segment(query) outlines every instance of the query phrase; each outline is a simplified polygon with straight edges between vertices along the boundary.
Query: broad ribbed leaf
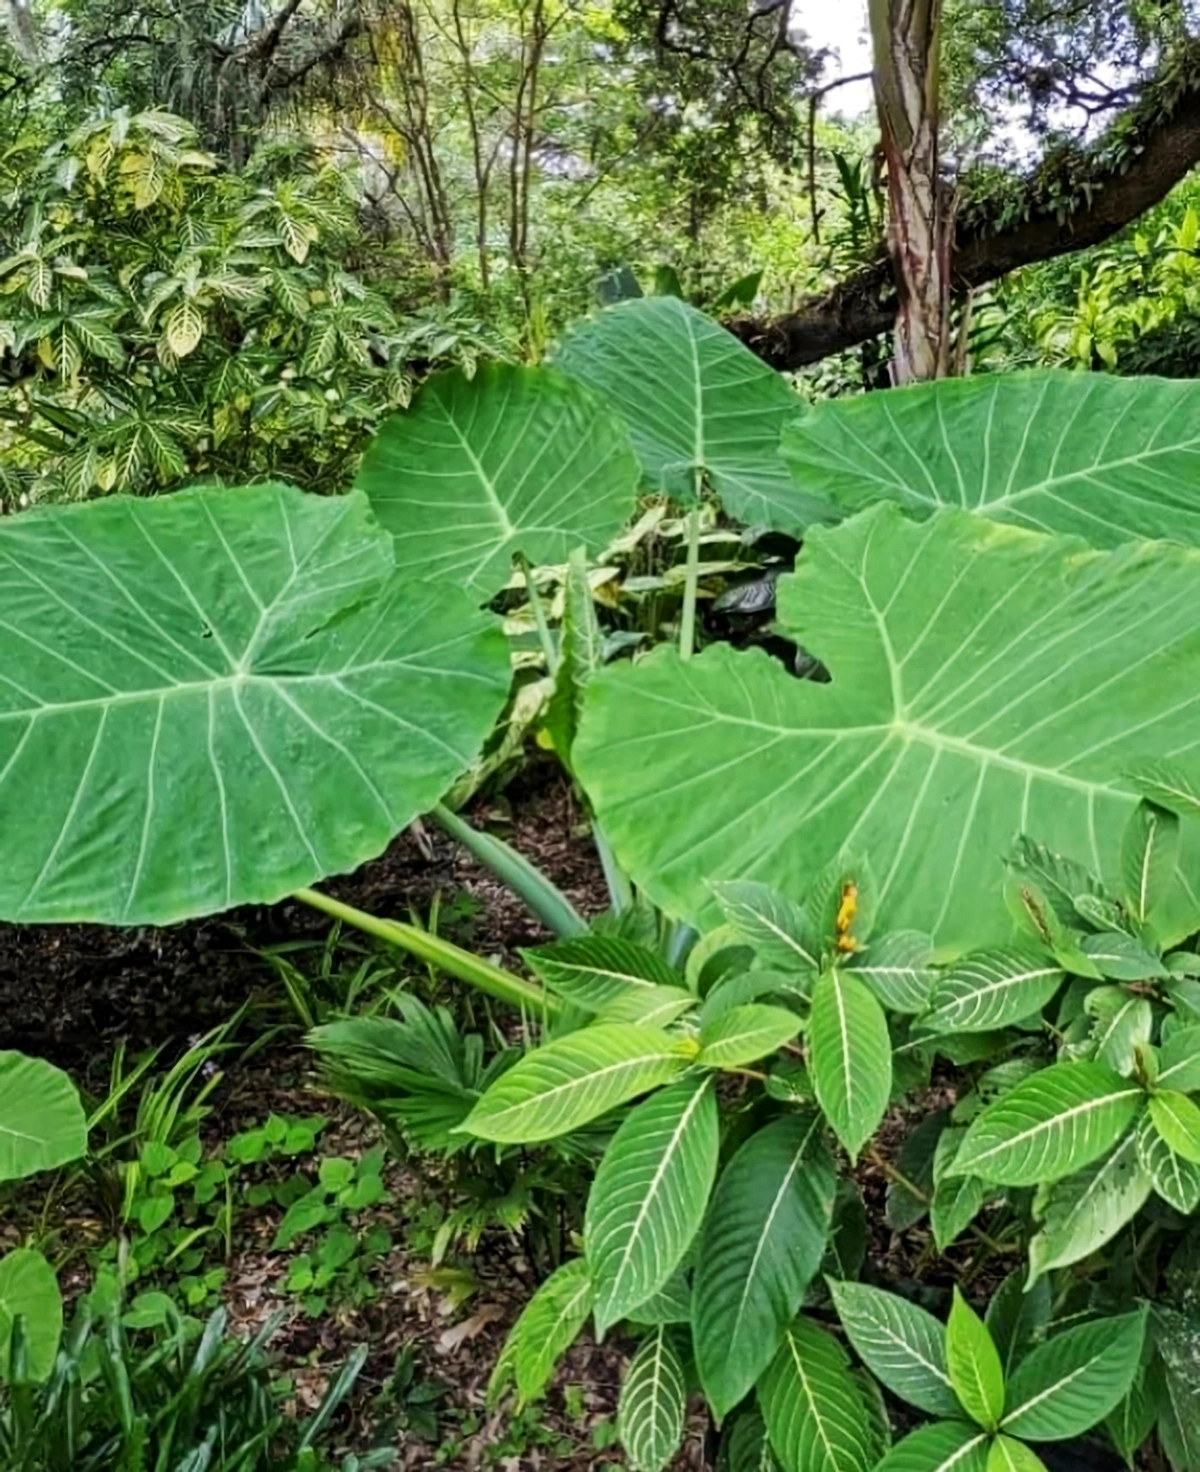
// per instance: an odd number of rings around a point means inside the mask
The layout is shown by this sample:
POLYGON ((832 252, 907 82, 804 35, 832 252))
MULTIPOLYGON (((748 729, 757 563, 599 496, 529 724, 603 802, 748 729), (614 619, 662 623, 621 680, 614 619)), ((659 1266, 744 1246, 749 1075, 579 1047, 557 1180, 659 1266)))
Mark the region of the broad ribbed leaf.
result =
POLYGON ((116 498, 7 518, 0 528, 0 823, 6 855, 0 879, 0 915, 10 920, 161 924, 242 904, 272 902, 326 874, 348 871, 379 852, 474 760, 506 697, 511 673, 503 635, 454 587, 416 587, 394 573, 390 540, 374 522, 364 496, 325 498, 270 484, 253 488, 183 491, 155 501, 116 498))
POLYGON ((464 1131, 484 1139, 504 1143, 533 1143, 566 1134, 613 1108, 674 1078, 695 1057, 696 1045, 645 1026, 616 1023, 599 1023, 532 1051, 493 1083, 476 1105, 462 1127, 464 1131))
POLYGON ((365 454, 355 485, 367 494, 382 525, 395 536, 396 565, 411 578, 453 582, 479 600, 490 598, 509 581, 514 553, 523 553, 531 562, 563 564, 580 544, 594 552, 606 545, 633 512, 638 480, 637 461, 624 428, 588 390, 550 369, 495 363, 482 365, 471 379, 458 369, 429 378, 407 412, 386 420, 365 454))
POLYGON ((701 1235, 693 1288, 693 1340, 701 1383, 717 1417, 723 1418, 750 1390, 773 1357, 825 1253, 835 1193, 835 1174, 817 1119, 791 1115, 773 1121, 744 1142, 720 1177, 701 1235))
POLYGON ((760 1004, 749 1004, 736 1007, 705 1023, 700 1032, 701 1051, 698 1062, 712 1068, 731 1068, 741 1066, 765 1057, 793 1039, 800 1029, 800 1017, 784 1008, 760 1004))
POLYGON ((962 1234, 978 1214, 988 1197, 988 1187, 975 1176, 946 1176, 936 1182, 929 1208, 929 1217, 936 1245, 943 1251, 962 1234))
POLYGON ((881 936, 850 958, 846 966, 864 981, 884 1006, 895 1013, 912 1014, 923 1012, 928 1004, 930 993, 939 975, 930 966, 932 946, 929 936, 917 932, 899 931, 881 936))
POLYGON ((1104 986, 1091 991, 1085 1000, 1085 1011, 1094 1018, 1092 1037, 1096 1061, 1127 1077, 1133 1073, 1139 1048, 1149 1043, 1154 1020, 1149 1000, 1129 993, 1124 988, 1104 986))
POLYGON ((1200 817, 1200 781, 1193 772, 1170 760, 1156 760, 1136 764, 1130 768, 1129 777, 1134 790, 1153 803, 1183 817, 1200 817))
POLYGON ((961 506, 982 516, 1039 530, 1080 535, 1098 546, 1112 547, 1142 536, 1200 545, 1200 497, 1188 495, 1200 446, 1200 391, 1193 382, 1046 371, 957 379, 907 388, 900 394, 827 400, 813 407, 784 433, 783 452, 802 490, 854 511, 880 500, 897 501, 914 514, 926 514, 942 506, 961 506))
POLYGON ((876 1460, 866 1404, 844 1350, 834 1338, 803 1318, 797 1318, 785 1332, 781 1346, 758 1388, 758 1397, 773 1449, 785 1472, 867 1472, 876 1460))
POLYGON ((950 1174, 973 1174, 996 1184, 1021 1186, 1053 1181, 1086 1167, 1113 1147, 1129 1127, 1144 1102, 1144 1092, 1112 1070, 1091 1062, 1067 1062, 1044 1068, 992 1103, 973 1121, 950 1169, 950 1174))
POLYGON ((1103 977, 1115 980, 1132 981, 1163 977, 1167 974, 1159 958, 1135 937, 1119 931, 1105 931, 1098 934, 1085 935, 1080 944, 1084 953, 1103 977))
POLYGON ((954 511, 915 525, 892 507, 880 507, 834 529, 816 528, 807 536, 795 575, 779 580, 780 625, 831 669, 830 684, 796 680, 764 652, 715 645, 687 662, 665 647, 633 665, 609 666, 590 684, 574 760, 622 866, 658 902, 704 927, 713 916, 712 881, 753 878, 798 895, 848 841, 869 854, 878 882, 878 928, 926 931, 946 951, 1006 942, 1011 934, 1001 859, 1020 829, 1047 834, 1065 857, 1113 875, 1133 798, 1124 768, 1145 750, 1178 748, 1194 739, 1195 711, 1178 693, 1200 685, 1200 552, 1140 544, 1101 554, 954 511))
POLYGON ((809 1029, 809 1064, 817 1099, 845 1148, 854 1159, 864 1142, 874 1133, 886 1109, 890 1095, 892 1074, 891 1045, 886 1019, 875 996, 854 973, 835 969, 822 974, 814 988, 809 1029))
POLYGON ((1042 1227, 1030 1244, 1031 1280, 1055 1268, 1082 1260, 1110 1240, 1142 1208, 1152 1189, 1151 1177, 1140 1160, 1136 1131, 1130 1131, 1110 1156, 1048 1187, 1038 1209, 1042 1227))
POLYGON ((987 1472, 989 1436, 978 1428, 963 1421, 945 1421, 921 1427, 898 1442, 878 1465, 875 1472, 987 1472))
POLYGON ((1166 1088, 1183 1093, 1190 1093, 1200 1090, 1200 1026, 1177 1028, 1162 1046, 1159 1055, 1159 1070, 1156 1082, 1158 1087, 1166 1088))
POLYGON ((522 1406, 540 1397, 550 1383, 559 1360, 574 1341, 592 1311, 593 1293, 587 1263, 583 1258, 575 1258, 560 1266, 541 1286, 527 1304, 513 1328, 506 1350, 511 1349, 519 1402, 522 1406))
POLYGON ((988 1454, 987 1472, 1046 1472, 1045 1465, 1025 1443, 1001 1434, 995 1438, 991 1444, 988 1454))
POLYGON ((1148 1175, 1156 1192, 1175 1209, 1187 1215, 1195 1211, 1200 1203, 1200 1166, 1178 1155, 1163 1138, 1148 1111, 1139 1124, 1136 1137, 1138 1156, 1143 1169, 1148 1175))
POLYGON ((691 1284, 687 1270, 681 1267, 661 1289, 640 1305, 631 1316, 631 1321, 639 1325, 685 1324, 690 1322, 692 1301, 691 1284))
POLYGON ((1151 1096, 1149 1110, 1153 1123, 1173 1151, 1194 1164, 1200 1164, 1200 1106, 1184 1094, 1172 1091, 1164 1091, 1151 1096))
POLYGON ((1173 881, 1180 845, 1180 821, 1178 815, 1143 799, 1138 805, 1127 826, 1122 842, 1121 869, 1125 902, 1135 919, 1145 922, 1164 899, 1173 881))
POLYGON ((584 1230, 584 1244, 595 1292, 596 1325, 599 1336, 662 1289, 676 1271, 701 1224, 716 1174, 719 1144, 718 1115, 712 1077, 698 1076, 682 1079, 645 1100, 626 1117, 606 1149, 589 1195, 584 1230))
POLYGON ((84 1112, 76 1088, 66 1074, 44 1060, 13 1051, 0 1051, 0 1182, 17 1179, 57 1167, 82 1156, 88 1146, 84 1112))
POLYGON ((650 992, 655 987, 678 988, 682 978, 658 953, 647 947, 617 937, 589 934, 522 952, 524 958, 544 984, 574 1005, 590 1012, 600 1012, 620 1003, 638 991, 650 992))
POLYGON ((735 881, 713 885, 714 893, 726 920, 754 950, 757 962, 761 968, 783 971, 816 972, 820 966, 819 948, 810 933, 811 927, 804 907, 769 886, 751 881, 735 881))
POLYGON ((962 1413, 947 1367, 945 1326, 928 1312, 900 1296, 859 1283, 830 1282, 830 1290, 839 1316, 852 1346, 872 1373, 900 1398, 934 1415, 953 1417, 962 1413))
POLYGON ((921 1018, 921 1029, 941 1034, 999 1029, 1038 1014, 1062 984, 1063 970, 1044 953, 1027 947, 1012 946, 973 952, 960 959, 936 984, 929 999, 929 1014, 921 1018))
POLYGON ((63 1323, 62 1299, 53 1269, 41 1254, 31 1249, 19 1248, 0 1256, 0 1383, 10 1375, 10 1346, 15 1319, 21 1316, 27 1360, 27 1376, 35 1383, 49 1378, 55 1362, 63 1323))
POLYGON ((1004 1409, 1005 1381, 998 1351, 984 1322, 966 1302, 956 1286, 946 1332, 946 1361, 952 1384, 963 1407, 976 1422, 988 1429, 996 1428, 1004 1409))
POLYGON ((1142 1311, 1092 1322, 1060 1333, 1032 1351, 1012 1375, 1008 1392, 1008 1409, 1003 1422, 1004 1431, 1026 1440, 1053 1441, 1081 1435, 1108 1415, 1128 1391, 1138 1373, 1146 1323, 1146 1314, 1142 1311))
POLYGON ((660 1326, 641 1343, 631 1362, 620 1392, 616 1428, 632 1472, 661 1472, 672 1460, 682 1444, 686 1410, 686 1381, 683 1367, 666 1326, 660 1326))
POLYGON ((782 377, 766 366, 718 324, 675 297, 655 297, 621 303, 574 327, 554 357, 557 366, 601 395, 626 422, 650 488, 685 497, 694 493, 694 471, 700 468, 727 511, 743 522, 800 531, 815 519, 829 519, 829 506, 802 493, 790 476, 778 449, 781 430, 801 405, 782 377))

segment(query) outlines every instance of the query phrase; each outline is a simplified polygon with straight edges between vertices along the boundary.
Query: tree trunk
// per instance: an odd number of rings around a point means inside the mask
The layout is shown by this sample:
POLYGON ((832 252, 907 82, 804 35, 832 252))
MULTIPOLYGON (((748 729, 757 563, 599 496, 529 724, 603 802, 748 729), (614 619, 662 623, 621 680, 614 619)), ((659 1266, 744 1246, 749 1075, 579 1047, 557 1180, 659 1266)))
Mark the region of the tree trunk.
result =
POLYGON ((892 372, 895 384, 933 379, 947 375, 949 362, 951 263, 953 215, 951 193, 939 169, 939 28, 943 0, 869 0, 874 56, 874 82, 888 190, 888 241, 898 299, 892 372))

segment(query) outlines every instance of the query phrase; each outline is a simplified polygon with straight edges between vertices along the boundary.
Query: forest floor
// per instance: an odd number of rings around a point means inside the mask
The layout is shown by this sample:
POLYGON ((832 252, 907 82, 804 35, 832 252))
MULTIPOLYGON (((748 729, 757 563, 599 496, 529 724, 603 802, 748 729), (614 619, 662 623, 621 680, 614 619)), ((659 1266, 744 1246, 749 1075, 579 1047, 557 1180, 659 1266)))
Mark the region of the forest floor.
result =
MULTIPOLYGON (((506 1333, 545 1269, 529 1262, 521 1237, 492 1228, 472 1251, 453 1250, 439 1270, 430 1270, 431 1206, 447 1188, 432 1175, 394 1161, 384 1172, 389 1195, 366 1215, 388 1229, 393 1245, 370 1269, 368 1292, 343 1303, 333 1291, 326 1310, 309 1318, 297 1296, 284 1289, 288 1258, 271 1248, 281 1211, 272 1204, 238 1216, 219 1293, 235 1325, 249 1332, 281 1308, 287 1316, 271 1344, 299 1411, 311 1409, 355 1344, 368 1343, 371 1353, 342 1420, 347 1444, 361 1450, 394 1439, 398 1468, 579 1469, 622 1465, 613 1443, 618 1387, 629 1347, 614 1335, 601 1347, 584 1335, 566 1358, 547 1402, 517 1415, 485 1408, 485 1389, 506 1333)), ((0 1046, 21 1048, 68 1069, 94 1099, 105 1097, 114 1055, 123 1043, 127 1057, 161 1046, 164 1064, 251 1001, 237 1040, 256 1045, 225 1060, 204 1128, 206 1141, 219 1141, 262 1122, 268 1114, 328 1117, 318 1154, 358 1158, 379 1138, 371 1118, 323 1094, 279 977, 262 956, 263 948, 310 941, 317 956, 330 927, 324 916, 292 901, 165 929, 112 930, 86 926, 0 928, 0 1046)), ((436 907, 454 939, 510 967, 519 965, 518 949, 548 939, 524 906, 437 829, 406 832, 382 857, 325 889, 375 915, 426 920, 436 907)), ((585 916, 607 905, 603 878, 569 790, 554 767, 534 763, 483 816, 554 879, 585 916)), ((932 1261, 925 1226, 896 1234, 886 1224, 887 1169, 916 1118, 896 1115, 858 1176, 867 1202, 868 1254, 881 1278, 943 1293, 957 1274, 954 1258, 932 1261)), ((70 1293, 87 1287, 97 1245, 113 1232, 113 1215, 78 1176, 57 1195, 38 1223, 70 1293)), ((31 1227, 35 1193, 26 1190, 0 1224, 0 1244, 31 1227)), ((704 1420, 696 1417, 677 1470, 705 1467, 704 1420)))

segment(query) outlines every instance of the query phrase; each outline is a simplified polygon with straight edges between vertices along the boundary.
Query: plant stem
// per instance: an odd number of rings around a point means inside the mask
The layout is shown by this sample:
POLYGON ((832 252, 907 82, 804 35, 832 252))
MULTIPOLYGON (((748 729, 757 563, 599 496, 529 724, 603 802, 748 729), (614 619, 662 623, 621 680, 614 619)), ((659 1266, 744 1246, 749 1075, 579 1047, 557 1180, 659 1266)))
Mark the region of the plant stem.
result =
POLYGON ((560 938, 587 934, 588 926, 565 895, 537 867, 504 841, 475 828, 443 804, 439 804, 430 815, 450 836, 465 847, 523 901, 538 918, 560 938))
MULTIPOLYGON (((680 626, 680 654, 683 659, 690 659, 694 653, 700 541, 700 506, 697 499, 697 504, 688 512, 687 533, 687 558, 685 584, 680 626)), ((700 490, 701 477, 698 470, 696 476, 697 498, 700 490)))
POLYGON ((632 908, 634 900, 631 883, 617 862, 601 829, 593 816, 592 823, 592 836, 602 867, 613 913, 619 915, 632 908))
POLYGON ((560 1001, 539 987, 443 939, 429 934, 413 925, 379 918, 310 888, 294 891, 293 898, 402 950, 462 981, 516 1008, 528 1007, 543 1015, 556 1015, 560 1010, 560 1001))
POLYGON ((559 655, 554 643, 546 615, 545 608, 535 582, 529 562, 524 553, 518 553, 517 557, 524 578, 527 594, 538 631, 548 672, 552 679, 557 675, 559 664, 559 655))

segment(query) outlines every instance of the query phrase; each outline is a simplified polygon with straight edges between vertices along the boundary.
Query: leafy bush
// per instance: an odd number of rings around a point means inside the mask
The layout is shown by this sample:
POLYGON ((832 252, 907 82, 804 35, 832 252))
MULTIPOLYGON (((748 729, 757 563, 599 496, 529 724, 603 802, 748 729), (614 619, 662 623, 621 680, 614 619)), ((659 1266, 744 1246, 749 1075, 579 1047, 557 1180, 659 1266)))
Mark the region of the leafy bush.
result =
MULTIPOLYGON (((551 367, 436 379, 366 455, 356 493, 324 502, 278 486, 41 511, 0 524, 0 587, 16 635, 0 649, 0 807, 11 835, 0 912, 14 919, 154 923, 291 893, 521 1008, 542 1040, 464 1103, 483 1077, 455 1056, 437 1127, 515 1150, 593 1130, 609 1135, 583 1214, 583 1255, 556 1268, 518 1322, 493 1384, 528 1402, 548 1385, 558 1356, 590 1317, 601 1334, 625 1323, 640 1340, 624 1388, 619 1428, 635 1467, 660 1468, 674 1454, 693 1368, 735 1465, 864 1472, 885 1455, 894 1469, 1033 1464, 1021 1437, 1072 1436, 1101 1422, 1129 1456, 1152 1434, 1179 1472, 1195 1464, 1196 1168, 1200 1163, 1195 937, 1200 927, 1200 778, 1192 764, 1200 650, 1200 492, 1195 471, 1196 386, 1050 373, 944 384, 804 408, 777 377, 679 299, 624 303, 571 332, 551 367), (460 824, 458 831, 557 921, 562 940, 526 956, 535 983, 411 926, 374 918, 302 886, 372 855, 470 766, 507 697, 511 651, 481 604, 505 587, 511 562, 569 558, 558 639, 525 567, 552 693, 546 734, 586 795, 615 903, 593 934, 523 859, 460 824), (878 1392, 831 1331, 839 1317, 867 1369, 890 1386, 845 1304, 866 1248, 857 1160, 893 1173, 895 1211, 929 1219, 935 1239, 1030 1259, 998 1292, 987 1330, 956 1303, 947 1330, 920 1320, 925 1359, 947 1364, 931 1426, 895 1447, 878 1392), (685 508, 689 548, 677 647, 606 665, 586 562, 630 517, 639 486, 685 508), (715 498, 728 516, 805 536, 795 573, 778 578, 778 625, 797 658, 696 645, 700 502, 715 498), (887 1114, 936 1076, 955 1094, 894 1165, 878 1135, 887 1114), (1049 1364, 1068 1367, 1032 1413, 1023 1391, 1049 1364)), ((436 1068, 406 1056, 400 1123, 436 1068)))
POLYGON ((452 316, 403 319, 356 262, 364 255, 353 204, 341 174, 308 149, 266 148, 240 173, 225 172, 199 147, 193 127, 168 113, 120 111, 91 123, 33 160, 17 155, 8 198, 0 198, 0 402, 0 488, 12 499, 78 498, 106 491, 146 492, 194 479, 235 481, 283 475, 316 490, 336 490, 352 472, 364 439, 386 411, 408 401, 415 364, 452 358, 469 363, 489 347, 476 326, 452 316))

